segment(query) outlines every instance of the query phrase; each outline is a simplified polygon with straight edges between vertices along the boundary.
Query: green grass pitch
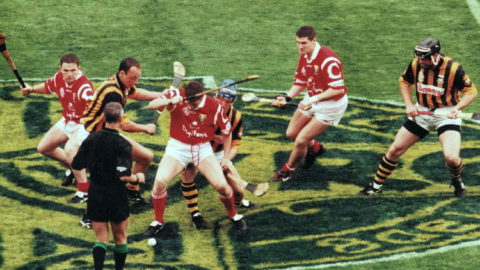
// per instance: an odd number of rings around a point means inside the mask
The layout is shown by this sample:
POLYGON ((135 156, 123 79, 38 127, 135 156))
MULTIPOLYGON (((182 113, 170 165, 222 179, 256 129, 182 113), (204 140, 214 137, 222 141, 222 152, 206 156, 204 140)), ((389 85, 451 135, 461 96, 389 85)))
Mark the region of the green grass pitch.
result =
MULTIPOLYGON (((200 207, 212 229, 197 232, 192 226, 177 180, 171 183, 165 219, 166 229, 155 248, 149 247, 140 234, 152 219, 154 213, 147 207, 135 209, 131 215, 127 269, 321 269, 475 269, 479 267, 480 221, 479 138, 480 125, 466 121, 463 127, 462 157, 465 163, 464 179, 469 193, 466 198, 455 199, 442 158, 440 146, 433 133, 407 153, 386 185, 384 194, 373 199, 354 196, 373 177, 378 160, 387 149, 404 119, 403 107, 370 100, 401 102, 396 81, 410 59, 416 41, 431 35, 441 41, 444 53, 460 61, 474 83, 480 82, 479 27, 469 6, 473 1, 389 1, 306 0, 296 1, 191 1, 142 0, 133 2, 117 1, 17 1, 3 2, 0 11, 0 32, 8 33, 7 47, 21 74, 29 83, 36 83, 32 78, 47 78, 56 72, 59 58, 67 52, 74 52, 80 57, 83 70, 90 78, 104 78, 114 73, 122 57, 133 56, 142 63, 144 77, 168 77, 172 75, 172 61, 180 61, 185 65, 188 77, 213 76, 218 84, 225 78, 239 79, 254 73, 262 77, 241 87, 282 91, 289 89, 298 57, 294 41, 294 32, 301 25, 310 24, 317 29, 319 42, 334 49, 342 58, 351 98, 349 107, 340 125, 331 129, 319 139, 330 149, 311 169, 298 171, 292 181, 272 185, 269 193, 259 199, 248 193, 247 198, 263 206, 259 210, 244 212, 250 227, 248 233, 240 235, 233 230, 213 189, 199 176, 200 207)), ((60 116, 60 105, 54 96, 34 95, 25 98, 20 95, 15 78, 5 61, 0 60, 0 133, 2 140, 0 151, 0 256, 0 269, 91 269, 94 233, 77 225, 83 206, 66 204, 75 189, 60 187, 63 171, 59 163, 43 157, 35 149, 41 137, 60 116)), ((243 178, 253 183, 265 182, 286 159, 292 146, 284 134, 293 109, 277 110, 264 104, 246 104, 240 101, 236 104, 245 116, 244 139, 235 163, 243 178)), ((155 152, 155 160, 148 172, 149 183, 144 187, 144 196, 149 196, 155 171, 168 138, 168 114, 163 114, 157 135, 127 134, 155 152)), ((143 102, 129 102, 126 109, 131 119, 147 123, 152 115, 143 102)), ((142 80, 142 87, 159 91, 169 84, 164 80, 142 80)), ((465 112, 479 112, 480 106, 477 100, 465 112)), ((107 256, 106 269, 113 269, 113 257, 107 256)), ((260 91, 257 95, 272 97, 272 93, 260 91)))

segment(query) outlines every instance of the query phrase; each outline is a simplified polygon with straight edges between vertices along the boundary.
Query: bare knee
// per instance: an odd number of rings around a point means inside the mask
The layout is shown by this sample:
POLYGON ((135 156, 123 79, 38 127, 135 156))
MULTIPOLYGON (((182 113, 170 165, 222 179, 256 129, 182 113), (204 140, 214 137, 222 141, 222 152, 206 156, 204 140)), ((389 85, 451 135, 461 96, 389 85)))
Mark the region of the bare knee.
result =
POLYGON ((160 178, 156 178, 154 182, 154 185, 152 189, 152 192, 159 194, 165 192, 167 187, 167 185, 165 179, 160 178))
POLYGON ((446 164, 450 167, 457 167, 460 163, 460 157, 458 155, 454 155, 450 154, 445 156, 445 160, 446 164))
POLYGON ((400 147, 394 144, 389 148, 387 155, 388 158, 394 160, 398 160, 401 156, 407 149, 403 147, 400 147))
POLYGON ((297 137, 295 140, 295 147, 298 148, 304 148, 308 147, 308 145, 310 141, 310 140, 307 139, 303 137, 297 137))
POLYGON ((231 197, 233 194, 233 192, 229 185, 225 184, 223 185, 219 185, 221 186, 216 187, 217 192, 223 197, 231 197))
POLYGON ((292 141, 296 139, 296 137, 297 133, 292 130, 288 129, 287 129, 285 134, 286 134, 287 137, 292 140, 292 141))

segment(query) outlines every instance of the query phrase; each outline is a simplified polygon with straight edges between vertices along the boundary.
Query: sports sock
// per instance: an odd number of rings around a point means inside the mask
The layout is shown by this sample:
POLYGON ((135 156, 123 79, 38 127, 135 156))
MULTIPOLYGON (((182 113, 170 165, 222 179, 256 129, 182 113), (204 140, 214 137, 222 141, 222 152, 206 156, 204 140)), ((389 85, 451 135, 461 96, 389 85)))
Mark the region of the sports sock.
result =
POLYGON ((297 167, 290 167, 288 164, 288 162, 286 163, 282 166, 281 171, 286 172, 291 172, 297 169, 297 167))
POLYGON ((164 193, 159 194, 155 193, 152 190, 152 202, 154 210, 155 218, 155 220, 163 224, 163 217, 167 199, 167 194, 166 190, 164 193))
POLYGON ((321 149, 322 147, 318 141, 314 139, 313 138, 310 142, 309 148, 311 149, 313 153, 318 153, 321 149))
POLYGON ((375 185, 379 188, 382 186, 385 181, 391 174, 398 164, 398 161, 394 161, 390 160, 385 156, 383 156, 377 169, 376 174, 373 181, 374 187, 375 189, 375 185))
POLYGON ((95 242, 95 243, 92 250, 94 263, 95 270, 99 270, 103 269, 105 257, 107 246, 104 242, 95 242))
POLYGON ((87 182, 78 182, 77 180, 77 190, 86 194, 88 194, 89 184, 88 180, 87 182))
POLYGON ((193 216, 195 214, 199 212, 198 203, 198 190, 195 183, 196 182, 190 183, 181 182, 181 184, 182 194, 186 201, 189 213, 193 216))
POLYGON ((450 166, 450 165, 446 163, 447 168, 449 169, 452 180, 458 180, 461 176, 461 175, 463 168, 463 163, 461 160, 460 163, 458 166, 450 166))
POLYGON ((228 217, 231 218, 233 218, 237 213, 236 206, 235 208, 234 198, 232 194, 230 197, 226 197, 222 196, 219 197, 221 201, 224 205, 228 213, 228 217))
POLYGON ((114 252, 115 270, 120 270, 124 269, 126 259, 128 251, 128 246, 127 244, 124 244, 120 245, 115 245, 114 252))

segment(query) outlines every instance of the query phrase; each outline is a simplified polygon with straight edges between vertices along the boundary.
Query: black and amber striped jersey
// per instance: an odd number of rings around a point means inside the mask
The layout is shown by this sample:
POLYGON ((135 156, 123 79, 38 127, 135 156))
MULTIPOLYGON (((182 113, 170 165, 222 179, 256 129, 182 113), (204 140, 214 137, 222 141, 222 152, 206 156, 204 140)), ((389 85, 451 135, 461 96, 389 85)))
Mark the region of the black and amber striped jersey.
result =
MULTIPOLYGON (((232 133, 232 137, 231 148, 236 148, 237 150, 240 146, 242 137, 243 127, 243 122, 241 113, 237 110, 232 105, 228 111, 226 113, 230 121, 232 133)), ((216 141, 215 139, 211 141, 211 144, 214 152, 218 152, 223 151, 223 146, 224 146, 222 142, 216 141)), ((218 138, 221 133, 220 129, 217 129, 215 133, 215 137, 218 138)))
MULTIPOLYGON (((124 107, 127 101, 128 97, 134 96, 137 92, 136 86, 129 89, 125 89, 118 76, 118 74, 112 76, 99 87, 96 91, 93 99, 84 113, 82 120, 86 130, 90 132, 97 130, 99 130, 103 127, 104 123, 103 109, 108 102, 119 102, 124 107)), ((125 123, 129 121, 127 115, 124 113, 122 118, 121 123, 125 123)))
POLYGON ((441 57, 436 68, 432 69, 423 69, 416 57, 409 64, 399 79, 400 83, 405 83, 409 85, 414 85, 416 90, 416 95, 419 105, 433 109, 443 107, 454 106, 460 101, 459 92, 463 94, 475 94, 477 91, 475 85, 473 84, 461 65, 450 57, 441 57))

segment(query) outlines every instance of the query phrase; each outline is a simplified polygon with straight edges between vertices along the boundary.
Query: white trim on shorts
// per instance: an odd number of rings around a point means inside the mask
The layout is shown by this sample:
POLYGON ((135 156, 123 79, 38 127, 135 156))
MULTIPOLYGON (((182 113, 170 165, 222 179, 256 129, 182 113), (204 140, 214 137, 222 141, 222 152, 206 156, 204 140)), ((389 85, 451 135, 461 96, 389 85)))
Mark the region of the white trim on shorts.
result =
POLYGON ((178 161, 185 167, 189 164, 194 164, 196 167, 203 160, 209 156, 214 154, 211 146, 210 142, 201 143, 201 144, 192 145, 184 143, 172 138, 170 138, 168 142, 166 147, 164 156, 170 156, 178 161))
MULTIPOLYGON (((344 114, 348 106, 348 96, 344 95, 341 99, 337 100, 331 100, 321 101, 313 104, 311 109, 307 111, 302 110, 298 109, 302 114, 310 118, 314 117, 319 121, 324 123, 328 125, 338 125, 344 114)), ((308 101, 310 97, 307 95, 305 95, 303 101, 308 101)))
MULTIPOLYGON (((424 129, 429 131, 433 131, 437 130, 441 127, 447 125, 456 125, 461 126, 462 120, 461 118, 452 119, 444 116, 424 115, 423 114, 418 116, 412 117, 407 118, 411 120, 424 129)), ((435 109, 436 112, 447 113, 451 111, 455 107, 447 107, 439 108, 435 109)), ((418 111, 428 111, 429 108, 421 106, 417 102, 418 111)))

